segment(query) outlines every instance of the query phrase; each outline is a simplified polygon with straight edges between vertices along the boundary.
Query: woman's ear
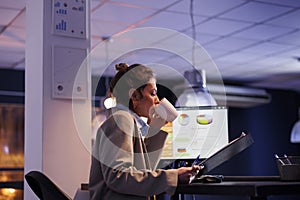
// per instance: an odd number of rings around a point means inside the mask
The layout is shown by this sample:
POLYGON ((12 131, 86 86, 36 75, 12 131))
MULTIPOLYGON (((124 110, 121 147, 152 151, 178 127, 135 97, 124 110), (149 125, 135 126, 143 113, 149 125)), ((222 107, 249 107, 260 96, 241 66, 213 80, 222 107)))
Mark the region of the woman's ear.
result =
POLYGON ((133 89, 130 89, 129 92, 129 98, 133 101, 137 101, 141 99, 141 95, 140 94, 137 90, 133 89))
POLYGON ((129 92, 129 97, 131 100, 133 104, 133 107, 136 108, 136 107, 139 103, 142 97, 140 93, 136 90, 134 89, 130 89, 129 92))
POLYGON ((136 90, 132 88, 129 90, 129 94, 128 94, 130 99, 135 98, 134 96, 137 96, 135 95, 136 91, 136 90))
POLYGON ((139 98, 140 100, 138 92, 134 89, 130 89, 129 92, 129 97, 131 100, 132 101, 133 109, 137 109, 136 108, 139 102, 139 98))

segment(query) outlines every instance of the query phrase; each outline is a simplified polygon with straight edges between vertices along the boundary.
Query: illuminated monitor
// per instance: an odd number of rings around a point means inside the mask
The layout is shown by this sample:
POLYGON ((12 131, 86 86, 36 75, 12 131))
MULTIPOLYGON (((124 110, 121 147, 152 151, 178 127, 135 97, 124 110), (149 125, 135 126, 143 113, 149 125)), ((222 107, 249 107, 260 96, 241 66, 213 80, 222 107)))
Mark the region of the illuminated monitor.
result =
POLYGON ((222 106, 215 106, 203 107, 184 107, 176 108, 178 112, 178 117, 171 123, 166 124, 163 128, 168 133, 168 137, 165 146, 163 150, 161 159, 174 160, 186 160, 190 159, 194 160, 200 153, 200 158, 206 158, 208 157, 220 149, 228 143, 228 123, 227 108, 222 106))

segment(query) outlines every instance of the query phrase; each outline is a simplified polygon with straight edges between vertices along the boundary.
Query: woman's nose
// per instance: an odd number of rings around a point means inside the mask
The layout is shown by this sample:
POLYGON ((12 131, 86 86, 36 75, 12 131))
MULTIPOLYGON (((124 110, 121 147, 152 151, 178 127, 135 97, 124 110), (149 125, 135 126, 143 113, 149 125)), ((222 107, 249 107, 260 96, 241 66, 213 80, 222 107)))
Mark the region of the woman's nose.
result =
POLYGON ((154 100, 155 104, 159 104, 160 102, 159 98, 158 97, 157 95, 155 98, 155 102, 154 100))

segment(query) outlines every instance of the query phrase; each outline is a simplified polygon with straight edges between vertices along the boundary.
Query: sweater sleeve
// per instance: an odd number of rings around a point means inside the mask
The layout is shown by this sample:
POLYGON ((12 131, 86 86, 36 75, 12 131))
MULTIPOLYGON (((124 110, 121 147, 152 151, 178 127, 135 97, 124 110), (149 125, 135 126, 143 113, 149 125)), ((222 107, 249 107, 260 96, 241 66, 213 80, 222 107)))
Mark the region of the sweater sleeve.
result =
POLYGON ((154 169, 155 169, 160 159, 161 155, 162 154, 166 139, 167 139, 168 133, 164 131, 160 130, 157 130, 153 135, 153 130, 149 130, 152 131, 152 134, 148 134, 145 138, 144 140, 147 150, 148 155, 151 162, 151 168, 154 169))
POLYGON ((121 114, 116 114, 108 120, 101 128, 101 135, 97 153, 101 164, 101 168, 105 183, 112 190, 119 193, 141 196, 151 196, 165 192, 169 194, 174 194, 178 180, 177 170, 156 170, 154 171, 140 166, 147 166, 142 163, 136 163, 135 157, 142 157, 134 154, 143 154, 141 150, 137 150, 134 144, 133 145, 135 131, 134 120, 130 114, 125 114, 121 112, 121 114), (139 168, 135 167, 139 165, 139 168))

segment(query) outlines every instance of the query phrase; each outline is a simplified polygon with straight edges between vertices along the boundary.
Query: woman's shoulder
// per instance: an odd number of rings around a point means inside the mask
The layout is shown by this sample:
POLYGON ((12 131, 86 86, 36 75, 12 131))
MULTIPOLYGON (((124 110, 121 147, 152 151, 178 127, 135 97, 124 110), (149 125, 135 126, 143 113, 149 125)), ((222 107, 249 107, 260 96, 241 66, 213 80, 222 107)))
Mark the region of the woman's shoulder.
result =
POLYGON ((116 135, 120 136, 119 134, 120 130, 122 132, 129 133, 133 133, 134 130, 136 126, 135 127, 135 123, 136 125, 134 117, 128 112, 123 110, 119 110, 117 111, 112 113, 105 121, 101 126, 100 129, 103 132, 110 135, 111 136, 116 135))
POLYGON ((113 111, 110 116, 111 117, 116 117, 120 118, 124 117, 129 118, 134 118, 132 114, 129 112, 125 110, 119 109, 114 111, 113 111))
POLYGON ((120 109, 118 110, 113 111, 107 119, 106 121, 110 123, 120 123, 120 122, 128 124, 133 124, 135 119, 134 118, 134 117, 130 112, 123 110, 120 109))

